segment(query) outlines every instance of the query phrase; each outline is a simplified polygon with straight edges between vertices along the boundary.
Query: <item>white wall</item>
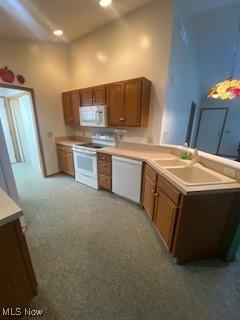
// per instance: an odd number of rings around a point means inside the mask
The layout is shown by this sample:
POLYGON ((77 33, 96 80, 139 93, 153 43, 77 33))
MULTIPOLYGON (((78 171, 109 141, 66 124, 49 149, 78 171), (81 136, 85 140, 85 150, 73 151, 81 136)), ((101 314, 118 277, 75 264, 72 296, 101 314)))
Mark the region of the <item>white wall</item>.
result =
MULTIPOLYGON (((147 137, 152 137, 154 143, 160 143, 160 135, 162 115, 165 104, 165 93, 167 81, 168 69, 170 51, 172 24, 172 1, 158 0, 120 19, 73 43, 70 47, 71 69, 71 76, 73 80, 73 88, 79 88, 137 77, 144 76, 151 80, 153 84, 149 125, 147 129, 129 129, 126 140, 145 142, 147 137)), ((75 133, 79 133, 78 129, 75 133)))
MULTIPOLYGON (((198 108, 200 103, 200 91, 199 66, 195 35, 193 29, 193 23, 192 18, 184 0, 174 0, 174 18, 171 51, 171 56, 169 68, 167 94, 167 106, 164 113, 164 117, 162 129, 162 143, 173 144, 184 144, 186 137, 190 111, 192 101, 196 101, 198 108), (186 32, 187 41, 185 43, 179 33, 179 25, 181 22, 184 27, 186 32)), ((195 120, 194 127, 196 124, 195 120)))
POLYGON ((29 41, 7 40, 0 39, 0 60, 2 66, 7 66, 16 73, 23 74, 26 79, 25 86, 33 88, 35 93, 40 128, 47 169, 47 173, 50 174, 57 172, 58 168, 54 136, 59 136, 72 135, 73 131, 64 125, 61 97, 61 92, 72 88, 69 70, 69 54, 68 49, 65 45, 52 44, 43 42, 29 41), (53 137, 48 137, 47 132, 53 132, 53 137))
MULTIPOLYGON (((219 8, 213 11, 206 12, 195 17, 194 18, 194 25, 197 39, 200 65, 200 74, 201 94, 205 98, 209 90, 213 85, 229 77, 233 61, 234 50, 236 43, 237 30, 239 21, 240 3, 238 4, 233 4, 219 8)), ((239 99, 224 101, 209 99, 204 99, 202 106, 205 107, 224 107, 228 108, 228 115, 222 141, 219 152, 224 155, 236 156, 238 145, 240 141, 240 103, 239 99)), ((240 49, 239 51, 235 71, 235 77, 240 80, 240 49)))

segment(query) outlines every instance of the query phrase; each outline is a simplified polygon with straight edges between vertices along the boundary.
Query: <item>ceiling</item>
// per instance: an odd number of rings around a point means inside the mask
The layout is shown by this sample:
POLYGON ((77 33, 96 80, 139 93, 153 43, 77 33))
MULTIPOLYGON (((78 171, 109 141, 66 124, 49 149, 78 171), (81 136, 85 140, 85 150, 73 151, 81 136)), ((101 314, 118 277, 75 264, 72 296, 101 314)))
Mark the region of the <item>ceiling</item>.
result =
POLYGON ((99 7, 98 0, 4 0, 0 2, 0 37, 4 38, 31 39, 50 41, 70 42, 93 31, 109 22, 133 11, 153 1, 154 0, 112 0, 112 5, 106 8, 99 7), (52 35, 52 31, 56 29, 62 29, 64 34, 60 39, 52 35))

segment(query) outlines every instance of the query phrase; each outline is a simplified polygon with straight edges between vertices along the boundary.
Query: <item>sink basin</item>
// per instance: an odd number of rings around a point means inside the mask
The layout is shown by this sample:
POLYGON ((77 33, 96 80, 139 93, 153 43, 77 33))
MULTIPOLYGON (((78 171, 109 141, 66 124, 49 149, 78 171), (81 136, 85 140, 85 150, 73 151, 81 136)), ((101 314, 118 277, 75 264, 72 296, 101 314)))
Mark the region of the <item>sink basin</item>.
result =
POLYGON ((158 160, 154 160, 155 163, 161 166, 166 167, 170 167, 185 166, 188 162, 189 161, 178 159, 162 159, 158 160))
POLYGON ((203 185, 212 184, 227 183, 234 182, 234 180, 226 177, 220 178, 218 174, 215 175, 208 170, 203 167, 194 166, 192 167, 172 168, 168 168, 167 171, 169 172, 179 179, 185 184, 192 185, 203 185))

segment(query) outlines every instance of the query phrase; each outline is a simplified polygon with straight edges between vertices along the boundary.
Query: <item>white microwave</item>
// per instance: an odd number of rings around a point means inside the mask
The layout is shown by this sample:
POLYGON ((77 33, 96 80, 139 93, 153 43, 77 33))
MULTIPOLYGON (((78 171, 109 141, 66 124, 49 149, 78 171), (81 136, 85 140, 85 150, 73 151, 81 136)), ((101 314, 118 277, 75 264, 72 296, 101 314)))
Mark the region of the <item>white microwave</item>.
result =
POLYGON ((79 110, 80 120, 80 124, 81 126, 98 127, 106 127, 108 126, 107 121, 107 106, 105 105, 101 105, 103 106, 98 106, 80 107, 79 110))

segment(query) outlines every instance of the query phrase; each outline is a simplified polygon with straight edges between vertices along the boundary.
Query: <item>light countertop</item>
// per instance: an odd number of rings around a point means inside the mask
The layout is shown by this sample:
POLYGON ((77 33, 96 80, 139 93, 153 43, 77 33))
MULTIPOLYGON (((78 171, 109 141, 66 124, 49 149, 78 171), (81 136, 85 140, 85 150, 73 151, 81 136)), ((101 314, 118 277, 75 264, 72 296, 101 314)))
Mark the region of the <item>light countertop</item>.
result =
POLYGON ((17 219, 23 215, 21 208, 0 188, 0 227, 8 223, 17 219))
MULTIPOLYGON (((213 184, 199 185, 194 185, 190 186, 185 184, 180 180, 176 178, 171 174, 164 168, 154 162, 154 160, 159 159, 175 158, 179 158, 179 151, 181 150, 181 146, 159 145, 161 146, 137 144, 133 143, 120 143, 115 147, 105 147, 96 151, 100 153, 110 154, 109 155, 129 158, 131 159, 143 161, 147 163, 159 173, 180 191, 184 194, 209 193, 229 192, 233 192, 240 191, 240 183, 238 182, 213 184)), ((240 164, 237 164, 233 161, 226 160, 223 158, 218 161, 222 161, 222 166, 226 165, 231 166, 236 169, 236 165, 240 173, 240 164)), ((56 143, 64 145, 72 146, 77 141, 68 140, 66 139, 56 143)), ((210 155, 199 151, 199 156, 202 158, 204 155, 208 160, 215 161, 216 156, 210 155)), ((81 140, 80 137, 78 143, 86 143, 86 139, 81 140)), ((219 174, 219 172, 215 171, 211 168, 214 173, 219 174)), ((216 167, 219 167, 219 163, 216 162, 216 167)))

